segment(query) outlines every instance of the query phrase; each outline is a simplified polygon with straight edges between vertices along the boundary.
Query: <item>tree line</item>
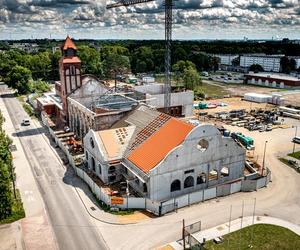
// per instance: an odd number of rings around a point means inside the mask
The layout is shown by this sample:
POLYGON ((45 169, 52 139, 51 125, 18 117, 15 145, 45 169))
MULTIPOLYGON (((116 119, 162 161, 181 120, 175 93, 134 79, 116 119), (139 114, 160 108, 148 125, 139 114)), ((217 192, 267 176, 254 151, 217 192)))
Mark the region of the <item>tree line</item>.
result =
MULTIPOLYGON (((163 73, 165 58, 164 41, 109 41, 79 40, 75 42, 78 48, 78 55, 82 62, 82 74, 92 74, 101 79, 112 79, 121 74, 131 72, 135 74, 142 73, 163 73)), ((188 72, 195 76, 194 71, 209 71, 218 69, 219 59, 211 55, 215 54, 221 54, 228 53, 232 54, 253 53, 257 53, 295 55, 300 55, 300 46, 296 44, 273 42, 238 42, 216 41, 211 42, 205 41, 174 41, 172 45, 172 53, 171 57, 173 74, 178 80, 189 85, 194 85, 189 80, 188 76, 183 77, 183 74, 188 72), (192 65, 189 71, 182 70, 182 67, 178 67, 178 63, 182 65, 192 65)), ((37 91, 44 91, 48 88, 46 82, 59 80, 59 60, 61 57, 61 51, 52 52, 52 46, 57 46, 57 42, 49 40, 37 41, 40 47, 40 51, 35 53, 30 54, 16 49, 8 49, 6 43, 2 44, 2 49, 4 49, 0 55, 0 75, 5 82, 10 86, 18 89, 21 94, 37 91)), ((293 61, 282 60, 284 72, 288 72, 293 70, 293 61)))
POLYGON ((6 134, 2 126, 3 126, 4 118, 0 111, 0 221, 7 218, 12 215, 13 211, 14 198, 12 184, 12 178, 14 178, 13 168, 12 161, 12 156, 9 148, 11 144, 11 140, 6 134))

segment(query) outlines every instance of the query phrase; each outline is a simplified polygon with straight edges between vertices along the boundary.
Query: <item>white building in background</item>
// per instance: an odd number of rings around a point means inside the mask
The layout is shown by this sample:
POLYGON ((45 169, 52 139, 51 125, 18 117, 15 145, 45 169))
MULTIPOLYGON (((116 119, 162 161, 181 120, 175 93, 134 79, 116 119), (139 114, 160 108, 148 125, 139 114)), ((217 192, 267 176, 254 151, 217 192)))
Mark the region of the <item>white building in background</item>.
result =
POLYGON ((280 70, 280 61, 283 56, 284 58, 284 55, 275 55, 255 54, 250 54, 248 55, 241 55, 240 60, 240 66, 245 68, 249 68, 250 66, 254 64, 258 64, 262 66, 264 70, 264 71, 275 72, 279 72, 280 70))
POLYGON ((232 64, 232 60, 233 60, 239 57, 239 55, 233 54, 215 54, 212 56, 217 57, 220 59, 220 64, 222 65, 226 65, 231 66, 232 64))
POLYGON ((10 47, 14 49, 19 49, 24 51, 28 53, 38 52, 39 48, 38 44, 36 43, 13 43, 10 47))

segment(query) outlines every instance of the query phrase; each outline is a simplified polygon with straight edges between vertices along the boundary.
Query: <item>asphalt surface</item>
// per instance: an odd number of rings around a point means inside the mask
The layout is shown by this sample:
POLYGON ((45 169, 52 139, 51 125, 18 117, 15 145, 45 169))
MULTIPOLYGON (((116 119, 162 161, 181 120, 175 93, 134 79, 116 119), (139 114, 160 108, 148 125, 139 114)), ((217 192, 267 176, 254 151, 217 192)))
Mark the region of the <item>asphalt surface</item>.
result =
MULTIPOLYGON (((22 120, 28 116, 17 99, 11 95, 7 94, 2 96, 4 102, 15 128, 16 133, 11 136, 18 136, 20 140, 29 162, 36 182, 38 186, 43 199, 48 217, 52 226, 59 249, 76 249, 80 250, 87 249, 108 249, 98 229, 87 213, 83 205, 74 189, 74 185, 80 181, 73 171, 71 167, 67 167, 62 164, 54 150, 51 146, 48 137, 45 136, 45 129, 31 122, 31 126, 21 126, 22 120)), ((6 92, 5 86, 0 84, 0 93, 6 92)))

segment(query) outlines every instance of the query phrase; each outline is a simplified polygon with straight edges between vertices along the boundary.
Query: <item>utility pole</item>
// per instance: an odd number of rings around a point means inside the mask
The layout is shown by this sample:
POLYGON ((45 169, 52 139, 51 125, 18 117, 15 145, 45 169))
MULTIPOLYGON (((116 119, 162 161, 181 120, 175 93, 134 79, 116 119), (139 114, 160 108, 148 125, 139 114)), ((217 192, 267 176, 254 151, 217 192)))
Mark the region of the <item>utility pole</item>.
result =
POLYGON ((185 220, 183 219, 182 235, 183 245, 183 249, 185 250, 186 249, 185 240, 185 220))
POLYGON ((266 146, 268 142, 269 141, 265 141, 264 150, 263 158, 262 171, 261 175, 263 176, 263 172, 265 167, 265 158, 266 150, 266 146))
POLYGON ((239 245, 239 249, 241 249, 241 245, 242 235, 242 229, 243 223, 244 209, 244 199, 242 205, 242 210, 241 223, 240 234, 239 245))
POLYGON ((256 197, 254 200, 253 214, 252 217, 252 221, 251 236, 250 246, 252 246, 253 240, 253 227, 255 219, 255 215, 256 203, 256 197))
MULTIPOLYGON (((295 127, 295 136, 294 137, 298 136, 297 135, 297 130, 298 126, 292 126, 295 127)), ((293 144, 294 142, 293 147, 293 154, 295 151, 295 140, 293 140, 293 144)))
MULTIPOLYGON (((229 228, 228 234, 230 234, 231 227, 231 223, 232 211, 232 206, 231 204, 230 209, 229 224, 228 230, 229 228)), ((230 250, 230 238, 228 235, 227 249, 230 250)))

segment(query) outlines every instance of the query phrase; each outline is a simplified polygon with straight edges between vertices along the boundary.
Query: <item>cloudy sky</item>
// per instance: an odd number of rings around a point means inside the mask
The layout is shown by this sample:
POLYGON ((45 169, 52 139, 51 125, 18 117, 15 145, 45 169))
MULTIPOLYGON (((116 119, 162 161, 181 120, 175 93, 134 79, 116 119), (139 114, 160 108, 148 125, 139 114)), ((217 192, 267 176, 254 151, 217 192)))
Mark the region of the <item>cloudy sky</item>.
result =
MULTIPOLYGON (((159 0, 133 6, 107 10, 105 8, 107 2, 103 0, 0 0, 0 39, 41 38, 49 37, 56 38, 63 38, 68 34, 75 38, 116 39, 164 39, 164 24, 163 1, 159 0)), ((245 36, 251 39, 264 39, 288 37, 292 39, 300 39, 300 0, 176 0, 174 4, 174 28, 173 37, 177 39, 241 39, 245 36)))

